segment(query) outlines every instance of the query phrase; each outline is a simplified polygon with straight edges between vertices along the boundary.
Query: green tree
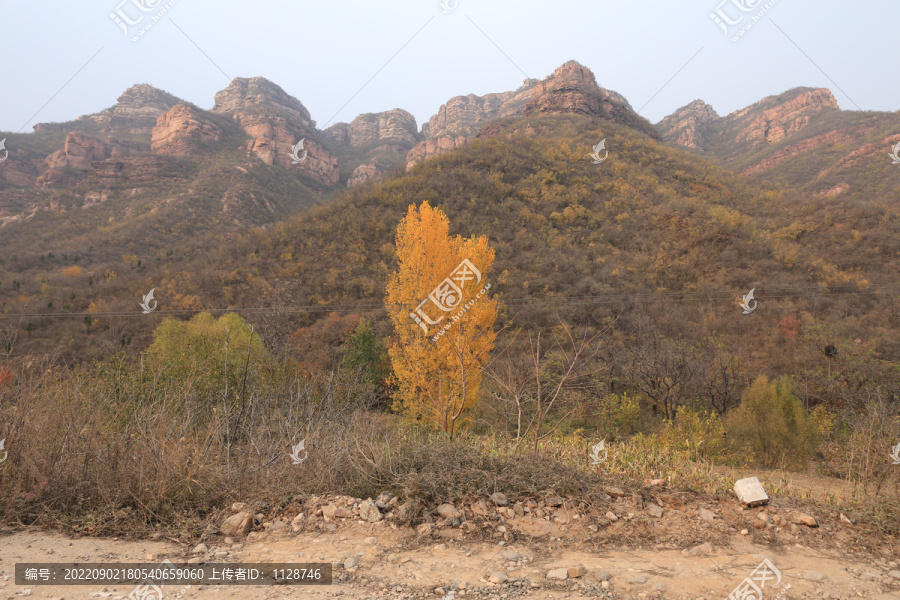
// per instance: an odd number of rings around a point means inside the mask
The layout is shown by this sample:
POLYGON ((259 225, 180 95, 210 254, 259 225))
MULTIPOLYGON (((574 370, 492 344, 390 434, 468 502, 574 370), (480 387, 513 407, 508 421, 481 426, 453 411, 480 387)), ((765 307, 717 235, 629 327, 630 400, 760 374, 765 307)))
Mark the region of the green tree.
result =
POLYGON ((349 369, 359 370, 368 383, 372 385, 375 402, 382 407, 389 407, 389 391, 387 382, 390 376, 390 360, 386 346, 376 335, 367 319, 360 319, 359 323, 345 345, 345 352, 343 362, 343 366, 349 369))
POLYGON ((153 330, 154 341, 146 352, 149 365, 164 378, 174 378, 192 389, 200 400, 208 401, 225 402, 230 409, 243 407, 250 390, 258 383, 261 369, 269 359, 260 337, 253 332, 253 327, 237 314, 229 313, 216 319, 208 312, 198 314, 188 321, 168 317, 153 330))
POLYGON ((769 467, 784 466, 800 467, 805 465, 817 444, 817 433, 815 424, 806 412, 801 402, 792 392, 790 380, 786 377, 773 381, 761 375, 744 392, 740 406, 728 415, 728 437, 746 457, 769 467))

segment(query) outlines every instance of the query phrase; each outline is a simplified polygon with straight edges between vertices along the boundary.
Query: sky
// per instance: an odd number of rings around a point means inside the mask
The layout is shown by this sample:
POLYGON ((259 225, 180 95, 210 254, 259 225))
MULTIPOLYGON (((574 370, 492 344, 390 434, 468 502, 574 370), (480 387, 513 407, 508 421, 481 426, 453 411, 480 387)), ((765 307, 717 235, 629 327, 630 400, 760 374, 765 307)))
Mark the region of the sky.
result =
POLYGON ((542 79, 567 60, 576 60, 594 71, 599 85, 623 94, 640 114, 654 123, 695 98, 709 102, 721 116, 796 86, 831 88, 842 109, 874 111, 900 110, 900 78, 895 77, 900 1, 874 0, 865 3, 789 0, 552 0, 444 0, 446 13, 439 0, 255 0, 80 0, 76 2, 0 0, 0 132, 31 132, 35 123, 66 121, 110 107, 127 87, 146 82, 208 110, 233 77, 263 76, 275 82, 305 105, 321 129, 335 122, 349 122, 359 114, 401 108, 412 112, 420 126, 452 96, 514 90, 528 77, 542 79), (710 15, 736 23, 720 27, 710 15), (137 38, 139 31, 162 11, 159 18, 137 38), (736 42, 732 40, 745 25, 752 24, 736 42))

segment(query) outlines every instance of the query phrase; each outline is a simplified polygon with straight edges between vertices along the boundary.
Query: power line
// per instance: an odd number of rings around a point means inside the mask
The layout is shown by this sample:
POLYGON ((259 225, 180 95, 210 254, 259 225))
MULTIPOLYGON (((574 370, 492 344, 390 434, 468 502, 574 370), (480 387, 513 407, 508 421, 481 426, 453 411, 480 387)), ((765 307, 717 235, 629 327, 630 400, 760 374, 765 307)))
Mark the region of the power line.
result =
MULTIPOLYGON (((647 304, 665 302, 683 303, 710 300, 733 300, 743 294, 735 290, 709 290, 703 291, 610 294, 606 295, 517 298, 495 298, 501 306, 541 306, 647 304)), ((264 313, 297 312, 317 313, 330 312, 349 312, 398 308, 411 311, 413 307, 381 302, 377 303, 333 304, 188 309, 182 310, 154 310, 151 314, 171 316, 196 314, 204 312, 215 313, 264 313)), ((774 288, 770 291, 757 287, 756 300, 802 297, 812 295, 832 296, 837 295, 861 295, 900 290, 900 282, 862 286, 851 285, 841 286, 813 286, 789 288, 774 288)), ((18 319, 31 317, 67 318, 88 316, 95 317, 133 317, 141 312, 134 311, 53 313, 25 313, 0 315, 0 319, 18 319)))

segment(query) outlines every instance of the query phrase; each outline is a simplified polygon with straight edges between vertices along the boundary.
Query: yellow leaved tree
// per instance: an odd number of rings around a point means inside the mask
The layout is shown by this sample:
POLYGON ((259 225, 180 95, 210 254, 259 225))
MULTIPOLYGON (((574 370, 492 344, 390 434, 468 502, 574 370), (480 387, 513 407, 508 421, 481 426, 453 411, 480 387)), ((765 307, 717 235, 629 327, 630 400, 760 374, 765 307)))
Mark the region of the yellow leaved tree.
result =
POLYGON ((443 212, 423 202, 420 208, 410 205, 408 213, 398 226, 396 242, 399 267, 388 282, 386 301, 396 335, 388 350, 396 380, 395 407, 409 417, 439 428, 452 437, 478 398, 484 367, 497 335, 493 330, 498 304, 489 298, 490 285, 486 279, 495 257, 485 236, 467 238, 449 236, 449 221, 443 212))

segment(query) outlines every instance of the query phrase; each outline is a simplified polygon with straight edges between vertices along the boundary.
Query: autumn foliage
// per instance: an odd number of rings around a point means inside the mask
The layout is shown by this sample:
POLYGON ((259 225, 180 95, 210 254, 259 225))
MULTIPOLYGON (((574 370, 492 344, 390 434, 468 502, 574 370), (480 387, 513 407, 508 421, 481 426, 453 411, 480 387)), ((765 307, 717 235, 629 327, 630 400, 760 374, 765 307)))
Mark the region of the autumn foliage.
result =
POLYGON ((395 408, 411 418, 439 428, 452 437, 478 398, 483 370, 496 335, 493 328, 497 312, 496 302, 488 297, 489 287, 486 278, 493 264, 494 254, 485 236, 449 237, 449 221, 444 213, 423 202, 420 208, 410 205, 408 213, 398 226, 396 244, 399 267, 388 283, 386 301, 396 334, 389 350, 396 381, 395 408))

